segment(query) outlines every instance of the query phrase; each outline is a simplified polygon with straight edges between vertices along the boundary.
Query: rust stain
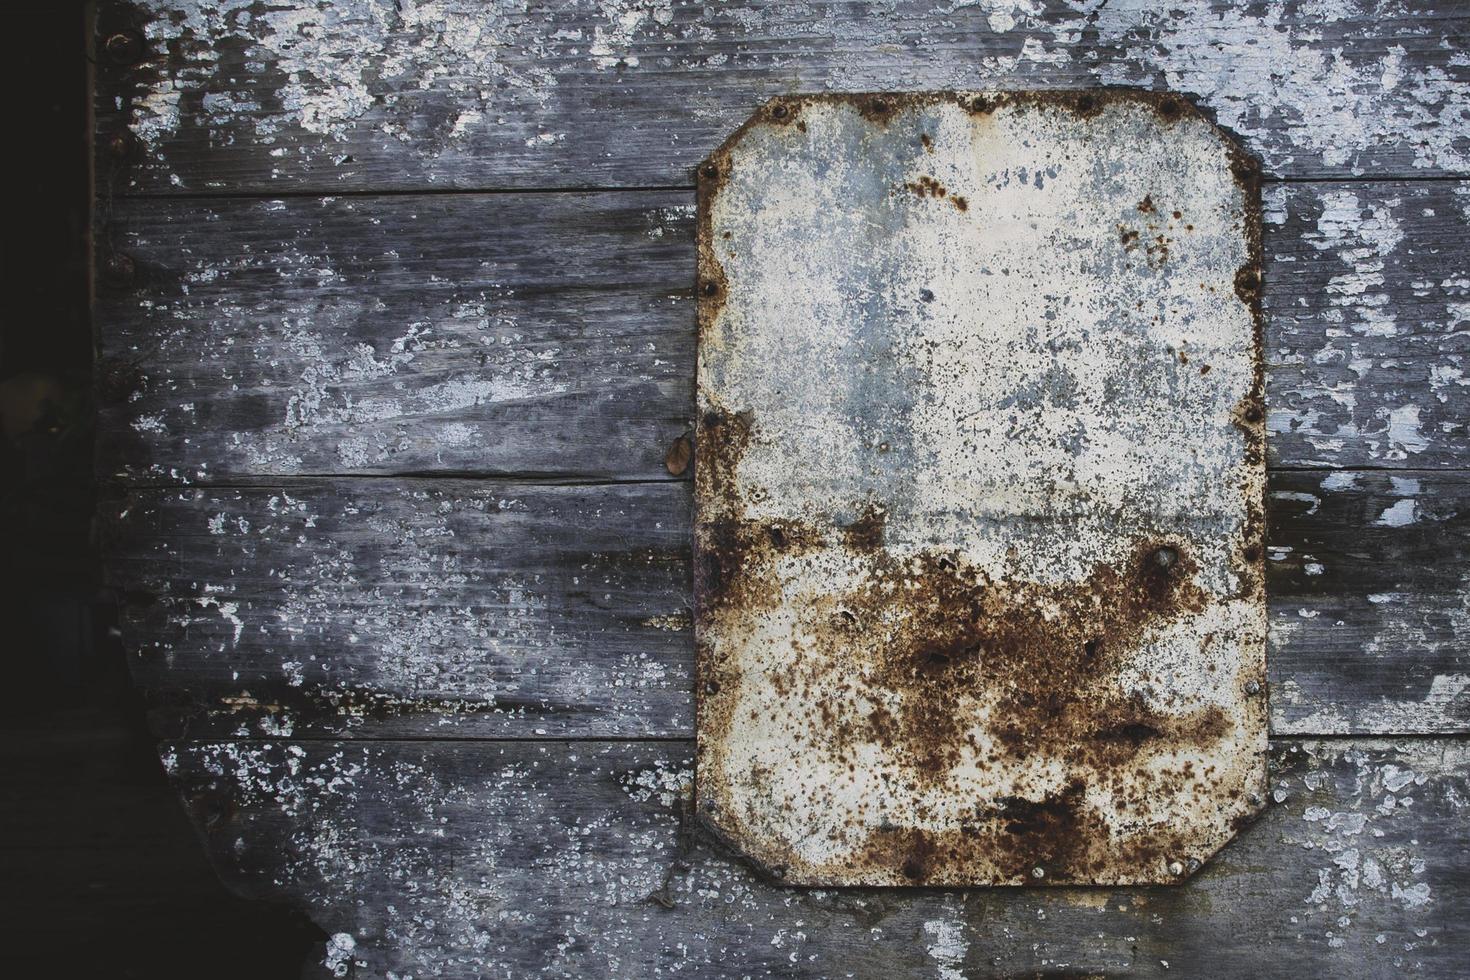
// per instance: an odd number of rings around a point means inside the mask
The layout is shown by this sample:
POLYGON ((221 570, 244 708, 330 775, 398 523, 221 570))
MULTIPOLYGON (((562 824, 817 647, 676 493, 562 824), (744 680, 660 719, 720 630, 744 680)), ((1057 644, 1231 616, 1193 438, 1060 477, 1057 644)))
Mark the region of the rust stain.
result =
MULTIPOLYGON (((1171 882, 1191 872, 1259 810, 1264 782, 1264 432, 1258 167, 1181 99, 1146 92, 956 93, 786 97, 752 118, 699 171, 700 410, 695 433, 695 568, 698 742, 697 806, 702 823, 773 876, 792 883, 922 885, 1171 882), (1230 291, 1246 306, 1247 354, 1202 345, 1211 362, 1188 368, 1189 377, 1236 393, 1220 412, 1227 479, 1241 481, 1226 534, 1201 533, 1186 516, 1156 513, 1125 521, 1077 572, 1054 581, 1020 574, 1029 547, 1058 545, 1021 524, 1010 549, 982 560, 963 530, 915 523, 915 489, 885 469, 916 458, 912 439, 872 438, 872 458, 790 444, 793 431, 828 446, 810 420, 792 428, 789 383, 757 380, 781 364, 744 362, 734 353, 782 302, 746 292, 741 229, 758 222, 755 212, 716 217, 727 182, 741 178, 749 195, 769 154, 834 153, 814 140, 864 127, 902 139, 933 166, 897 182, 915 195, 967 208, 983 185, 956 186, 942 166, 955 158, 956 118, 986 120, 977 141, 1008 119, 1061 114, 1085 125, 1116 117, 1146 128, 1141 111, 1180 135, 1191 118, 1225 147, 1221 159, 1239 190, 1242 265, 1223 283, 1200 281, 1206 295, 1230 291), (748 140, 762 124, 785 125, 801 115, 789 146, 748 140), (857 498, 820 488, 868 486, 857 498)), ((1130 199, 1145 228, 1108 225, 1111 239, 1161 265, 1170 255, 1169 222, 1207 209, 1151 191, 1130 199)), ((914 408, 880 402, 844 420, 881 432, 912 423, 914 408)), ((820 388, 847 370, 866 380, 873 362, 864 354, 813 361, 809 384, 820 388)), ((882 294, 920 296, 920 310, 945 302, 946 281, 899 289, 869 281, 882 294)), ((919 361, 945 399, 970 397, 937 358, 919 361)), ((912 350, 931 351, 949 342, 925 334, 921 318, 912 350)), ((1202 225, 1185 254, 1207 233, 1229 246, 1228 233, 1202 225)), ((1168 363, 1188 366, 1188 354, 1169 346, 1168 363)))
POLYGON ((946 187, 932 176, 926 175, 920 175, 916 180, 905 183, 905 187, 920 198, 948 199, 950 203, 960 211, 968 211, 968 200, 962 195, 950 195, 946 187))
POLYGON ((681 435, 672 442, 665 456, 665 466, 670 475, 677 476, 683 475, 691 462, 693 453, 692 443, 687 435, 681 435))

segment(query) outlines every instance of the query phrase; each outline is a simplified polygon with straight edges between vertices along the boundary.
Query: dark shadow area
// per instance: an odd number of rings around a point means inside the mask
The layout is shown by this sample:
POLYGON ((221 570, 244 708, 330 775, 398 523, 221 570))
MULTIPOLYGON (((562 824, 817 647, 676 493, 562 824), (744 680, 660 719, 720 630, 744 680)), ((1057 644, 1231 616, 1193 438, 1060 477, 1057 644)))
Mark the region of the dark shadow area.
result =
POLYGON ((90 214, 88 4, 61 2, 16 9, 19 30, 12 35, 9 164, 14 177, 6 210, 5 265, 8 297, 0 340, 0 540, 4 540, 3 659, 8 703, 0 721, 4 774, 0 786, 0 870, 4 883, 5 961, 26 975, 164 978, 295 976, 320 931, 289 909, 239 899, 222 886, 164 773, 146 724, 144 704, 131 685, 116 627, 115 605, 105 589, 91 528, 98 493, 118 492, 98 485, 92 474, 93 424, 88 219, 90 214))

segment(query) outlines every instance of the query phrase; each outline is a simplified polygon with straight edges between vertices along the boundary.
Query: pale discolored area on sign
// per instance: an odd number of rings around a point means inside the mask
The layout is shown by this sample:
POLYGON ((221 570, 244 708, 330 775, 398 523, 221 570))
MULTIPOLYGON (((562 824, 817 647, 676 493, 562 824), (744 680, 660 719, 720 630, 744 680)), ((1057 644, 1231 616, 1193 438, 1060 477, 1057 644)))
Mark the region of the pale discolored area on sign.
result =
POLYGON ((1260 347, 1259 202, 1253 162, 1186 102, 1158 94, 942 94, 792 98, 771 102, 701 167, 695 565, 698 708, 697 811, 706 825, 769 873, 790 883, 831 885, 1116 884, 1180 881, 1228 841, 1262 806, 1266 776, 1263 372, 1260 347))

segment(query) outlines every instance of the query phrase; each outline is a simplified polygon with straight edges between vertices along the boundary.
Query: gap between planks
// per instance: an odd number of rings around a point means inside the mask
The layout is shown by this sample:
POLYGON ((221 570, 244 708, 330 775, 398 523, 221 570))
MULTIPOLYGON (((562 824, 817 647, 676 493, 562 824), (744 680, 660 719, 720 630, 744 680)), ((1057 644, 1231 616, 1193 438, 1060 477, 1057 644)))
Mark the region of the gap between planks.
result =
MULTIPOLYGON (((549 746, 587 744, 617 745, 622 744, 674 744, 694 747, 698 741, 695 737, 679 735, 657 736, 425 736, 402 735, 389 738, 363 738, 348 734, 333 736, 311 734, 270 736, 258 735, 192 737, 184 735, 153 739, 160 744, 204 746, 211 745, 261 745, 285 743, 318 744, 350 743, 377 746, 430 743, 455 744, 513 744, 532 743, 549 746)), ((1430 743, 1438 741, 1470 741, 1470 732, 1410 733, 1374 732, 1320 734, 1306 733, 1268 734, 1269 741, 1275 746, 1307 741, 1337 743, 1349 743, 1369 741, 1391 741, 1395 743, 1430 743)))
MULTIPOLYGON (((108 191, 105 196, 110 200, 182 202, 200 202, 214 200, 271 200, 337 198, 441 197, 491 195, 564 195, 621 193, 636 194, 668 192, 696 193, 697 185, 689 184, 598 185, 558 187, 515 188, 494 186, 474 187, 385 188, 381 189, 363 188, 328 191, 305 189, 295 190, 287 189, 271 193, 256 191, 182 191, 177 193, 108 191)), ((1432 183, 1458 183, 1470 178, 1470 174, 1416 174, 1392 176, 1362 174, 1314 176, 1262 175, 1262 185, 1432 183)))
MULTIPOLYGON (((483 472, 407 471, 387 473, 333 472, 283 474, 267 479, 244 480, 130 481, 124 476, 99 476, 102 489, 120 492, 184 490, 265 490, 324 481, 345 482, 372 481, 414 481, 455 483, 499 483, 518 486, 576 487, 659 486, 692 482, 692 469, 679 477, 655 478, 609 478, 590 476, 546 475, 488 471, 483 472)), ((1267 467, 1267 477, 1279 473, 1387 473, 1404 477, 1419 474, 1438 476, 1470 473, 1470 467, 1424 468, 1355 465, 1338 467, 1282 465, 1267 467)))

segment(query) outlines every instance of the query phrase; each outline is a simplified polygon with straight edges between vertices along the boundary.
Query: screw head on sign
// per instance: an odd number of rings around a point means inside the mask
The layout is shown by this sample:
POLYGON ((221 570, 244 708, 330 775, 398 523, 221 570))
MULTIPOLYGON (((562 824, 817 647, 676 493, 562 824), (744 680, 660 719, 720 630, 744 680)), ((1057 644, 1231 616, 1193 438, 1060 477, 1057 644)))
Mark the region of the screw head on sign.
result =
POLYGON ((134 64, 142 59, 144 51, 143 37, 135 31, 122 31, 113 34, 106 39, 103 46, 105 55, 113 64, 122 66, 134 64))

